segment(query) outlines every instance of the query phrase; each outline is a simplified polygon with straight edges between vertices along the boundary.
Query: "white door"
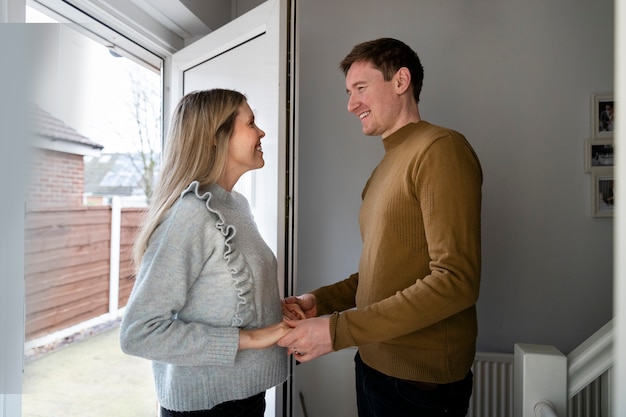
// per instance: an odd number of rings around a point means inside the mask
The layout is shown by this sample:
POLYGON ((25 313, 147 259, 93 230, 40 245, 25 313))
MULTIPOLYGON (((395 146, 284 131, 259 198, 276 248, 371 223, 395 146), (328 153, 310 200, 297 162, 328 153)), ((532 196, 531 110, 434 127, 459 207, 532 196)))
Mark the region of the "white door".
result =
MULTIPOLYGON (((288 62, 291 34, 290 22, 291 8, 289 0, 269 0, 259 6, 178 52, 171 59, 170 97, 166 104, 165 119, 167 123, 173 109, 183 94, 197 90, 216 88, 236 89, 246 95, 259 127, 266 133, 263 143, 265 165, 262 169, 248 172, 239 180, 236 189, 244 194, 248 199, 261 233, 278 258, 281 294, 285 294, 285 288, 291 288, 289 252, 291 213, 291 173, 289 153, 291 138, 293 112, 287 107, 293 104, 290 72, 294 64, 288 62)), ((266 416, 286 416, 284 399, 289 400, 287 385, 268 392, 266 416)))

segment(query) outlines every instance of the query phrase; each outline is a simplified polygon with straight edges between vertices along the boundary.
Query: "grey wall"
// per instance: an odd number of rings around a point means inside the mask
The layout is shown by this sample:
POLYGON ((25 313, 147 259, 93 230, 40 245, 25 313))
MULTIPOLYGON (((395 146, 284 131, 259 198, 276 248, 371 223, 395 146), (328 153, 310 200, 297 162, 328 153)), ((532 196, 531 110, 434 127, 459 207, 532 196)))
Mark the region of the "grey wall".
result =
POLYGON ((426 71, 420 110, 423 119, 462 131, 474 146, 483 164, 483 274, 479 302, 479 351, 512 352, 515 342, 549 344, 567 353, 612 318, 612 219, 591 218, 591 176, 584 170, 584 141, 591 136, 590 106, 591 94, 613 90, 613 0, 464 0, 400 0, 385 2, 373 0, 301 0, 297 2, 299 133, 298 137, 297 292, 302 293, 343 278, 356 270, 361 246, 357 220, 361 189, 383 152, 380 138, 363 136, 357 118, 347 112, 344 79, 336 65, 355 43, 383 36, 398 37, 412 46, 419 53, 426 71))

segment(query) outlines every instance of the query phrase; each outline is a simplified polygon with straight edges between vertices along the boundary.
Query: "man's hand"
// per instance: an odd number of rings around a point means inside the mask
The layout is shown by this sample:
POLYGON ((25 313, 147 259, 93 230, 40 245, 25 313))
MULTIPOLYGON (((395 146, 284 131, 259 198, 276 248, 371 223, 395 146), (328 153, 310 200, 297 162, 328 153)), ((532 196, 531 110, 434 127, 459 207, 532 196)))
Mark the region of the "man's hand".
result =
POLYGON ((317 305, 315 296, 311 294, 304 294, 299 296, 291 296, 284 299, 283 304, 283 314, 287 319, 297 320, 305 318, 317 317, 317 305), (299 314, 303 313, 304 317, 299 314))
POLYGON ((303 362, 309 361, 333 351, 329 328, 330 319, 327 317, 317 317, 304 320, 288 320, 285 322, 294 329, 276 343, 280 346, 287 347, 289 354, 293 354, 296 360, 303 362))

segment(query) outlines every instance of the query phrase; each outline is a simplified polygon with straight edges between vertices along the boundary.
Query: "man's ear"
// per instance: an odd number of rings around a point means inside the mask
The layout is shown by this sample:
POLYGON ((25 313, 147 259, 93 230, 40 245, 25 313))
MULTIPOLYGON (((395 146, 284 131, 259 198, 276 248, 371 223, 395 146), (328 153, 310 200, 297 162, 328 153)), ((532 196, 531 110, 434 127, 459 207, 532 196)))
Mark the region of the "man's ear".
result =
POLYGON ((406 92, 409 88, 411 84, 411 75, 409 70, 405 67, 401 67, 396 73, 393 80, 396 91, 398 94, 402 94, 406 92))

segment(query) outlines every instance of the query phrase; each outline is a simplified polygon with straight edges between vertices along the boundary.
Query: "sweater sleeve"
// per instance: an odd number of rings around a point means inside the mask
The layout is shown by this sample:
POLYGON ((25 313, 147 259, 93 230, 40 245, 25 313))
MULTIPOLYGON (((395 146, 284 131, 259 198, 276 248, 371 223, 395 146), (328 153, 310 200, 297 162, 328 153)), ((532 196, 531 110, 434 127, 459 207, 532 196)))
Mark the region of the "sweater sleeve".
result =
POLYGON ((347 310, 355 307, 355 296, 358 283, 358 273, 355 273, 346 279, 334 284, 322 287, 312 292, 316 299, 318 315, 326 315, 334 312, 347 310))
POLYGON ((414 191, 420 202, 424 231, 426 240, 429 272, 424 276, 415 276, 413 284, 385 298, 356 310, 345 311, 331 317, 331 335, 334 349, 339 350, 351 346, 396 339, 444 321, 475 305, 478 297, 480 273, 480 217, 482 173, 478 159, 465 140, 449 136, 445 136, 433 143, 411 173, 414 191))
POLYGON ((155 361, 184 366, 219 365, 233 365, 238 349, 239 328, 231 326, 212 326, 202 322, 182 320, 177 314, 186 306, 190 291, 208 259, 220 255, 216 248, 220 241, 215 228, 206 225, 209 214, 205 207, 195 212, 175 212, 156 229, 141 264, 132 293, 125 311, 120 331, 121 349, 126 353, 155 361))

